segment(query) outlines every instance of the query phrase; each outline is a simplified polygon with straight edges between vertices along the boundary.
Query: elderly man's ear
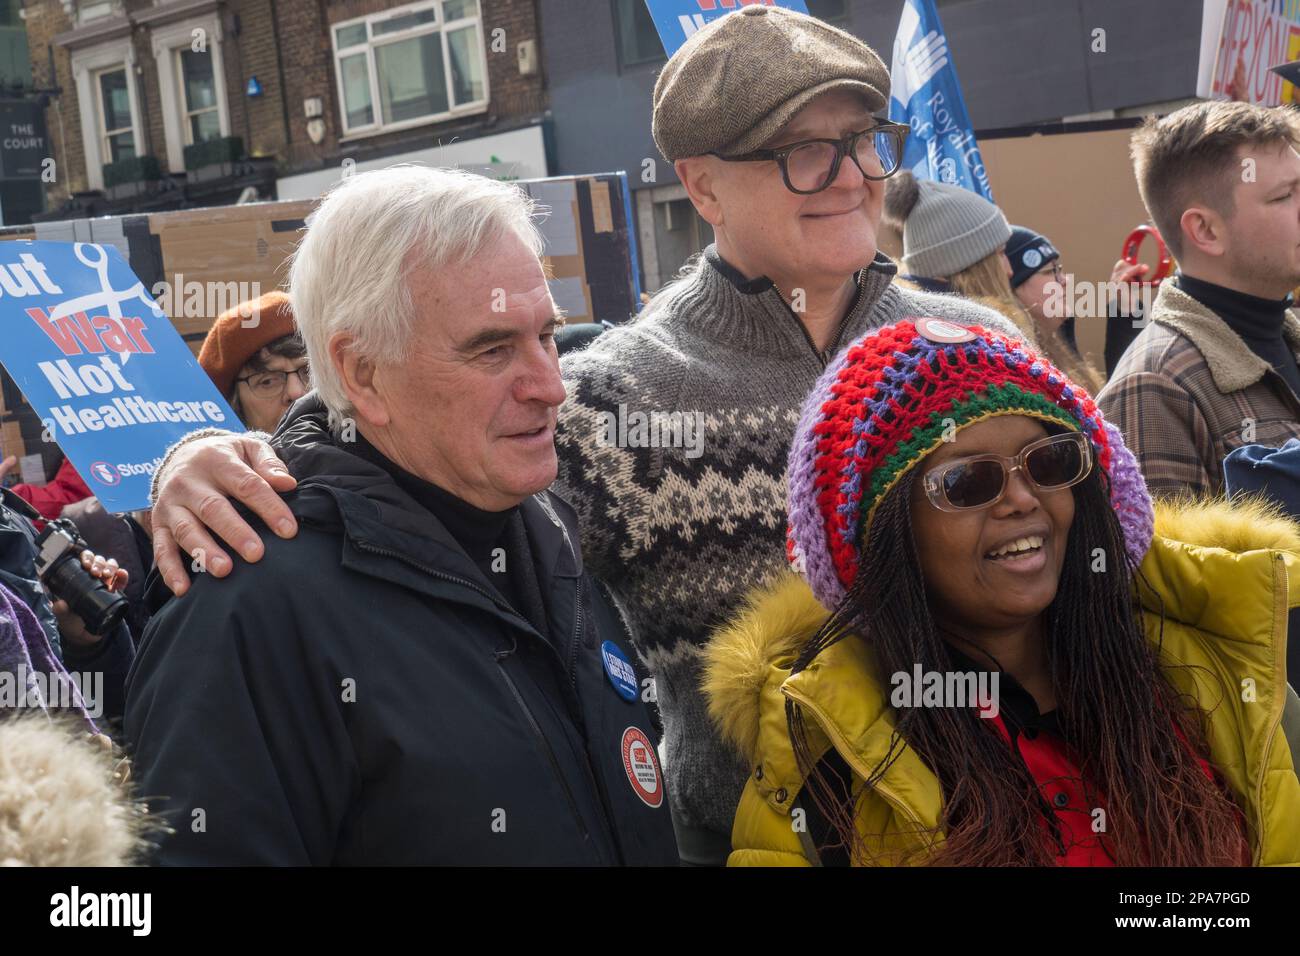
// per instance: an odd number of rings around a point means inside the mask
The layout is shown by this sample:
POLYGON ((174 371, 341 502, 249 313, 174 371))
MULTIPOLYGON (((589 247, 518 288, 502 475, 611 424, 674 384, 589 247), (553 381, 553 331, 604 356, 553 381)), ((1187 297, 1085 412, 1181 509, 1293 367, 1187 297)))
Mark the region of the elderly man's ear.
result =
POLYGON ((329 348, 330 360, 341 379, 342 385, 348 400, 362 422, 378 427, 386 426, 390 421, 389 408, 378 387, 379 372, 373 360, 360 356, 355 348, 352 336, 346 333, 338 333, 330 339, 329 348))
POLYGON ((723 220, 721 202, 715 191, 716 178, 715 173, 715 166, 723 161, 713 157, 703 156, 674 161, 674 168, 688 195, 701 217, 715 227, 721 225, 723 220))

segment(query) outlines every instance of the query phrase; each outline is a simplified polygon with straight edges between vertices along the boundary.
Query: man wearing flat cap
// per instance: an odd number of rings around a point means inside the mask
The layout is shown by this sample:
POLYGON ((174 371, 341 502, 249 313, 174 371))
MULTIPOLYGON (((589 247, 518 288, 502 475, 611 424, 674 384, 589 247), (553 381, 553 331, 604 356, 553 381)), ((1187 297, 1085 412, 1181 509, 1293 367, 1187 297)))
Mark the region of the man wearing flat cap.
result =
MULTIPOLYGON (((653 134, 700 214, 713 226, 717 241, 654 297, 635 321, 610 331, 561 363, 568 397, 559 414, 557 492, 578 511, 585 565, 608 585, 628 616, 636 649, 652 673, 665 730, 665 770, 682 859, 689 863, 722 864, 729 853, 732 818, 749 768, 724 742, 708 716, 700 653, 714 627, 731 617, 747 590, 785 567, 785 474, 788 451, 805 396, 840 349, 873 328, 909 317, 929 316, 1016 332, 1001 316, 957 298, 902 290, 893 285, 896 266, 876 249, 884 180, 898 169, 905 129, 873 117, 887 106, 890 76, 878 55, 858 38, 805 15, 756 4, 714 21, 693 35, 666 63, 654 90, 653 134), (610 428, 637 415, 703 420, 703 442, 631 441, 635 428, 610 428)), ((204 455, 184 448, 160 479, 159 508, 185 509, 215 488, 232 487, 264 453, 248 439, 212 438, 204 455), (223 470, 223 481, 201 485, 196 475, 223 470), (181 471, 186 478, 171 495, 167 487, 181 471)))

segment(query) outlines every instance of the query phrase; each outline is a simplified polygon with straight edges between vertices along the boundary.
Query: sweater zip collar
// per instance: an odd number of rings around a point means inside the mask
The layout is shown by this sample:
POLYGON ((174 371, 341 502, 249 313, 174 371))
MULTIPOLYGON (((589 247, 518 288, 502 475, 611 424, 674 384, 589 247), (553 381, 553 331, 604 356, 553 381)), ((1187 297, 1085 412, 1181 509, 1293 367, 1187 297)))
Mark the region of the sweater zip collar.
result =
MULTIPOLYGON (((878 251, 872 264, 856 273, 857 290, 853 300, 838 323, 830 346, 824 353, 818 349, 806 327, 770 278, 765 276, 750 279, 721 257, 715 245, 710 245, 703 252, 700 278, 706 288, 705 314, 708 325, 704 327, 715 338, 756 351, 788 354, 791 348, 810 350, 823 368, 839 350, 846 332, 859 325, 874 308, 897 272, 897 266, 886 256, 878 251)), ((699 313, 691 317, 697 332, 701 327, 699 313)))
POLYGON ((790 319, 795 323, 804 337, 808 346, 817 358, 824 369, 838 352, 844 330, 849 318, 856 310, 866 289, 866 279, 868 270, 860 270, 856 275, 857 290, 851 303, 838 322, 830 345, 825 352, 818 349, 815 342, 806 326, 773 283, 772 287, 780 298, 790 319))

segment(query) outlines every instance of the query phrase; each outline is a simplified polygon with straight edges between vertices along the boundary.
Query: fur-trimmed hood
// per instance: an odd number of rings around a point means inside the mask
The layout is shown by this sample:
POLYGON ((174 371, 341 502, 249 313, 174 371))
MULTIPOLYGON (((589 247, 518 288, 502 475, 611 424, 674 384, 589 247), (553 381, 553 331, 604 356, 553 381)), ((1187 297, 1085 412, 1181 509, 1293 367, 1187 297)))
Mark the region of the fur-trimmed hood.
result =
POLYGON ((158 828, 131 798, 125 782, 127 767, 103 737, 90 738, 79 728, 41 714, 0 719, 0 866, 48 866, 75 867, 124 866, 142 862, 151 831, 158 828))
MULTIPOLYGON (((1300 526, 1258 500, 1156 503, 1155 538, 1140 570, 1149 587, 1138 588, 1145 608, 1163 611, 1165 617, 1213 634, 1237 634, 1242 603, 1272 595, 1274 556, 1279 553, 1287 569, 1289 606, 1300 606, 1300 526)), ((772 720, 784 727, 783 685, 795 656, 829 616, 802 578, 790 572, 752 595, 730 624, 716 632, 706 650, 704 686, 711 716, 723 734, 751 763, 772 758, 771 753, 760 754, 760 733, 772 720)), ((841 642, 821 654, 868 663, 871 651, 859 640, 841 642)), ((885 695, 879 688, 867 685, 856 689, 872 699, 860 702, 878 718, 885 717, 885 695)), ((1261 607, 1262 620, 1259 641, 1271 635, 1272 619, 1261 607)), ((781 732, 764 740, 780 739, 781 732)))

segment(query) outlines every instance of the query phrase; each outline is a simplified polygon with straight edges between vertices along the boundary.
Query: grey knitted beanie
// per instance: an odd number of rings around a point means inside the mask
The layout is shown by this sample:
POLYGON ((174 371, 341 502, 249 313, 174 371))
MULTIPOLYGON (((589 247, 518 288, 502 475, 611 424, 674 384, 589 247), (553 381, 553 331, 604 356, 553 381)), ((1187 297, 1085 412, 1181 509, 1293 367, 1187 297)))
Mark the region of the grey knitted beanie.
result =
POLYGON ((901 172, 897 182, 890 181, 891 196, 886 201, 902 225, 903 243, 903 268, 906 273, 927 278, 941 278, 950 276, 972 266, 989 255, 1002 250, 1011 236, 1011 229, 1003 213, 997 206, 975 193, 955 185, 913 178, 910 173, 901 172))

